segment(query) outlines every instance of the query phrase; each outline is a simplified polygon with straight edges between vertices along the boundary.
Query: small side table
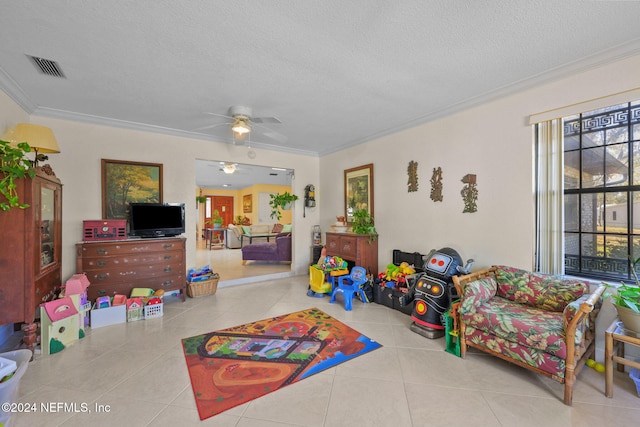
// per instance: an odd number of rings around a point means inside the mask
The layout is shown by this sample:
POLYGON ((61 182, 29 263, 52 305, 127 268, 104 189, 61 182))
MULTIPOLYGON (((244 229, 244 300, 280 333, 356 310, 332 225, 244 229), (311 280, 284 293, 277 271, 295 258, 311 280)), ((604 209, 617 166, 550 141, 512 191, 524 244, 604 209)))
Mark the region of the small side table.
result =
POLYGON ((628 344, 640 347, 640 335, 633 335, 633 333, 625 331, 620 321, 617 317, 605 332, 605 397, 613 398, 613 362, 616 362, 618 372, 624 372, 624 365, 630 366, 640 369, 640 363, 634 361, 630 359, 626 359, 624 355, 625 351, 624 346, 628 344))

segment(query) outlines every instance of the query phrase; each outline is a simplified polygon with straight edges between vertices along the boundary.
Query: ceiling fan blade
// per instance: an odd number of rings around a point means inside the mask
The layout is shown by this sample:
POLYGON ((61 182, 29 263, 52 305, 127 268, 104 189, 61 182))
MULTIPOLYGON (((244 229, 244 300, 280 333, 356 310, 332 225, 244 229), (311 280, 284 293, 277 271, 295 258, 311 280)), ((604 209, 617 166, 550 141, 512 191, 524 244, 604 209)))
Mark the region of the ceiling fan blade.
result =
POLYGON ((226 125, 230 125, 230 123, 219 123, 217 124, 209 125, 197 128, 192 131, 199 131, 209 129, 211 129, 218 126, 226 125))
POLYGON ((222 117, 228 119, 234 119, 234 117, 228 115, 215 113, 211 112, 204 112, 204 114, 220 117, 222 117))
POLYGON ((255 127, 260 129, 260 134, 272 139, 283 143, 287 141, 289 139, 284 135, 279 133, 265 126, 259 124, 255 124, 255 127))
POLYGON ((261 133, 267 137, 283 143, 287 142, 288 138, 284 135, 274 131, 270 130, 266 132, 261 133))
POLYGON ((282 122, 278 118, 274 117, 251 117, 250 120, 251 121, 255 123, 264 123, 281 124, 282 122))

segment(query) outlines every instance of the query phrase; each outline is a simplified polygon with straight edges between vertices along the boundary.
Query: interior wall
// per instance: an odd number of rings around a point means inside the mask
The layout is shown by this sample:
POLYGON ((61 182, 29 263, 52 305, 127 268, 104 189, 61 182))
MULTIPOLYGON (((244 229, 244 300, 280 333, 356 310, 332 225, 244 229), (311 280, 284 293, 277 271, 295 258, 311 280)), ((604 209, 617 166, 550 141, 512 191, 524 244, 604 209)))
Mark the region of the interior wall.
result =
MULTIPOLYGON (((101 159, 109 159, 159 163, 163 163, 163 186, 165 202, 185 202, 187 219, 196 218, 196 207, 195 160, 201 158, 224 158, 232 162, 263 165, 292 169, 295 173, 292 183, 294 193, 303 198, 305 185, 319 181, 319 158, 254 148, 256 155, 254 159, 249 159, 247 147, 121 128, 22 114, 20 108, 0 91, 1 120, 5 127, 12 127, 21 122, 31 122, 51 127, 57 139, 62 153, 50 155, 48 162, 63 183, 63 211, 62 262, 63 282, 75 272, 75 244, 82 239, 82 220, 101 219, 101 159)), ((304 219, 301 203, 295 203, 293 211, 293 220, 296 228, 310 232, 294 233, 292 271, 298 275, 307 271, 312 226, 319 222, 319 211, 308 212, 304 219)), ((186 225, 187 249, 187 267, 195 267, 196 235, 196 221, 188 220, 186 225)))
MULTIPOLYGON (((501 263, 526 268, 532 268, 534 223, 532 130, 526 119, 531 114, 640 87, 640 54, 548 84, 480 105, 446 117, 320 158, 256 149, 256 159, 248 159, 247 148, 227 144, 36 116, 29 117, 9 98, 0 91, 0 123, 5 129, 25 120, 51 127, 56 135, 62 152, 50 155, 50 163, 63 183, 63 281, 75 272, 75 245, 81 238, 82 220, 101 218, 101 185, 100 158, 162 163, 164 171, 164 200, 168 202, 186 202, 187 218, 195 218, 195 158, 223 158, 233 162, 276 166, 295 170, 292 189, 302 200, 306 184, 316 185, 316 208, 307 209, 304 218, 301 199, 294 206, 293 270, 298 274, 306 274, 313 224, 320 224, 326 232, 337 215, 344 215, 343 170, 368 163, 374 163, 375 209, 376 227, 379 233, 379 268, 391 261, 392 249, 423 252, 447 246, 456 249, 464 259, 474 258, 478 267, 501 263), (476 174, 479 194, 477 213, 462 213, 461 178, 468 173, 476 174), (443 169, 443 202, 434 202, 429 199, 431 171, 437 166, 443 169), (411 159, 418 162, 419 190, 407 193, 407 167, 411 159)), ((190 268, 195 261, 195 220, 187 223, 187 263, 190 268)))
POLYGON ((392 259, 392 249, 427 253, 432 249, 450 247, 458 251, 465 260, 471 258, 477 261, 473 269, 497 264, 505 264, 527 269, 532 268, 534 256, 533 129, 527 123, 531 114, 640 87, 640 56, 634 56, 557 81, 486 103, 405 131, 383 137, 321 158, 320 163, 321 170, 332 170, 338 173, 321 174, 321 187, 340 190, 323 199, 321 223, 324 232, 344 210, 342 170, 370 163, 374 164, 374 203, 375 225, 379 235, 379 270, 383 269, 392 259), (463 213, 464 204, 460 193, 464 185, 460 180, 467 174, 476 174, 478 192, 477 213, 463 213), (443 202, 433 202, 430 198, 432 169, 441 167, 443 172, 443 202), (407 192, 408 165, 411 160, 418 162, 418 192, 407 192))

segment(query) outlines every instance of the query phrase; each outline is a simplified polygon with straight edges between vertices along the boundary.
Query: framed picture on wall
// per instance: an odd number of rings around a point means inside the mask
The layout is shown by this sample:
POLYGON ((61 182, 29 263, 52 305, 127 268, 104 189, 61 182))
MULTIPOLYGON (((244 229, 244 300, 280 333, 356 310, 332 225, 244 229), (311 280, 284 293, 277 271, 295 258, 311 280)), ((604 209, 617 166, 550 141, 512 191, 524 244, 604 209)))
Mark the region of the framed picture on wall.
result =
POLYGON ((373 177, 373 163, 345 170, 344 173, 344 193, 345 215, 347 222, 352 222, 354 212, 361 209, 366 209, 371 216, 374 217, 374 200, 373 177))
POLYGON ((250 194, 248 195, 244 195, 243 198, 243 213, 252 213, 252 195, 250 194))
POLYGON ((128 217, 128 204, 137 202, 162 203, 163 186, 162 173, 162 164, 136 162, 102 159, 101 171, 102 175, 102 219, 124 219, 128 217))

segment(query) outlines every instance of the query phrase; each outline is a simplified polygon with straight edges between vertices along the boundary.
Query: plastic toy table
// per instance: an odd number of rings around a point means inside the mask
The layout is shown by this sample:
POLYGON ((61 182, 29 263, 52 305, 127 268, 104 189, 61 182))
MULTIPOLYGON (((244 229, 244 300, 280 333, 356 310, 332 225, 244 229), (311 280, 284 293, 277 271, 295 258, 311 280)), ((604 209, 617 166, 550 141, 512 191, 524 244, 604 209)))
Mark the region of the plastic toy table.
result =
POLYGON ((620 321, 617 317, 605 332, 605 397, 613 398, 613 362, 616 362, 618 372, 624 372, 624 365, 630 366, 640 369, 640 363, 634 361, 630 359, 625 358, 624 351, 625 344, 634 345, 640 348, 640 335, 624 329, 620 321))

